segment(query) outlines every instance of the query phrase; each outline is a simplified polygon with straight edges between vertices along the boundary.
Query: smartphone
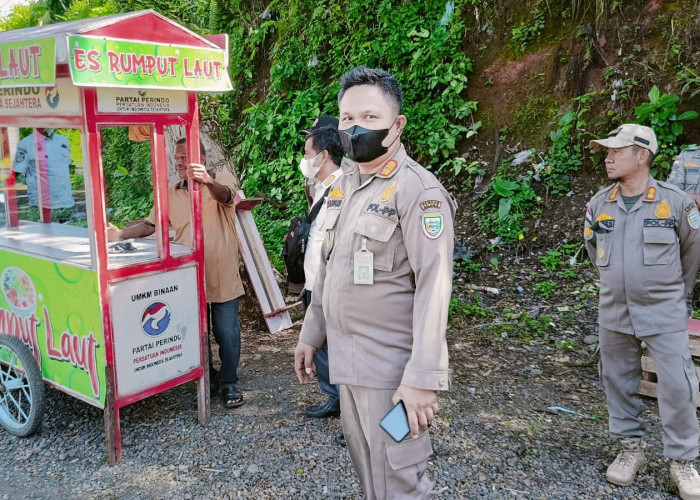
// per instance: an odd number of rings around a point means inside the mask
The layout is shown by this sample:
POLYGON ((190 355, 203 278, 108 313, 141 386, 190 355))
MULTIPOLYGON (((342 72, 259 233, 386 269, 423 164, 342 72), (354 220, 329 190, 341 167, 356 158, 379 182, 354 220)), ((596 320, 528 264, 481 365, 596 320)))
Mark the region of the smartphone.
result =
POLYGON ((379 422, 380 426, 395 442, 399 443, 405 439, 410 432, 410 429, 406 412, 403 402, 399 401, 379 422))

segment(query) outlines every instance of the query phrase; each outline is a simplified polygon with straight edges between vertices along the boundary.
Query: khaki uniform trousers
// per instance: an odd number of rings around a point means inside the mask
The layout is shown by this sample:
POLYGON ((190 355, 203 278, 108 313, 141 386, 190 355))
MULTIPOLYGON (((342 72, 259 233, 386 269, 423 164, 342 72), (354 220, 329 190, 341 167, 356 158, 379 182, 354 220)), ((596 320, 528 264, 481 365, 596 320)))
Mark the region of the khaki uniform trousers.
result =
POLYGON ((601 378, 608 403, 610 437, 617 439, 632 437, 641 437, 644 433, 644 424, 642 418, 643 405, 636 393, 642 375, 641 361, 641 341, 645 342, 653 360, 658 379, 657 393, 659 412, 663 428, 664 455, 670 459, 681 460, 695 459, 698 454, 698 440, 700 436, 695 402, 698 392, 698 379, 688 345, 688 330, 641 337, 613 331, 600 327, 601 378))
POLYGON ((432 484, 426 471, 428 459, 432 454, 432 447, 428 430, 423 431, 415 440, 409 436, 400 443, 395 443, 392 439, 378 424, 381 419, 393 406, 390 400, 396 391, 355 386, 341 385, 340 390, 341 413, 343 429, 351 459, 363 489, 366 500, 405 499, 425 499, 430 491, 432 484))

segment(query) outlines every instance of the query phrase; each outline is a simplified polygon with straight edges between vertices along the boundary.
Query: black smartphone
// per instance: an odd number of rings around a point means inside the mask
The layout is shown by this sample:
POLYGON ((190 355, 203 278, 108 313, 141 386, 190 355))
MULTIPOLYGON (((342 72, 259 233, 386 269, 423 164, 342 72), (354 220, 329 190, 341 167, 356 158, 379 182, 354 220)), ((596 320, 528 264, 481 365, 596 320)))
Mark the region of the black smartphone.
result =
POLYGON ((398 443, 404 440, 409 435, 410 431, 407 415, 403 402, 399 401, 379 422, 380 426, 394 441, 398 443))

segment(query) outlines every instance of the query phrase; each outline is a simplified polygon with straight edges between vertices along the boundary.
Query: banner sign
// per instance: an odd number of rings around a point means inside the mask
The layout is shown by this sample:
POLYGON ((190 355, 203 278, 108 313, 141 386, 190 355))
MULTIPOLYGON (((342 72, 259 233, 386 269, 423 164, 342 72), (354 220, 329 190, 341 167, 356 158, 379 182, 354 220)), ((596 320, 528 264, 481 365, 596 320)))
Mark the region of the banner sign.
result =
POLYGON ((117 389, 120 396, 136 394, 183 375, 200 366, 199 303, 197 299, 196 272, 194 266, 167 272, 123 281, 110 286, 111 308, 113 321, 115 362, 117 366, 117 389))
POLYGON ((98 87, 131 87, 194 91, 210 91, 215 92, 228 91, 232 89, 226 66, 226 54, 221 50, 153 43, 85 36, 67 35, 68 41, 71 76, 75 85, 98 87))
POLYGON ((0 250, 0 334, 16 337, 29 347, 42 373, 43 378, 63 387, 66 391, 100 408, 104 407, 106 395, 105 362, 105 345, 97 276, 96 272, 0 250))
POLYGON ((0 87, 0 116, 79 116, 81 112, 79 94, 79 89, 72 84, 70 78, 57 78, 54 87, 42 87, 36 86, 28 87, 8 88, 0 87))
POLYGON ((55 86, 55 38, 45 38, 44 39, 30 40, 19 42, 12 42, 0 43, 0 88, 11 87, 38 86, 55 86))
POLYGON ((186 113, 188 109, 187 93, 180 91, 174 91, 145 89, 99 88, 97 92, 97 100, 98 112, 139 114, 137 113, 151 114, 186 113))

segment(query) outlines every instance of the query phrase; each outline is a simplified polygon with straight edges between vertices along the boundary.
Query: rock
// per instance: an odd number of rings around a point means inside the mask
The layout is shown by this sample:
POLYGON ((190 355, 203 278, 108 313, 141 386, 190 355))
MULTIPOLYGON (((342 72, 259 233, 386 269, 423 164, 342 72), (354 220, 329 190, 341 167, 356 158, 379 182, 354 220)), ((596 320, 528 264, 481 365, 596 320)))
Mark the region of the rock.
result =
POLYGON ((588 335, 583 338, 583 343, 586 345, 590 345, 595 344, 599 342, 599 338, 598 335, 588 335))

